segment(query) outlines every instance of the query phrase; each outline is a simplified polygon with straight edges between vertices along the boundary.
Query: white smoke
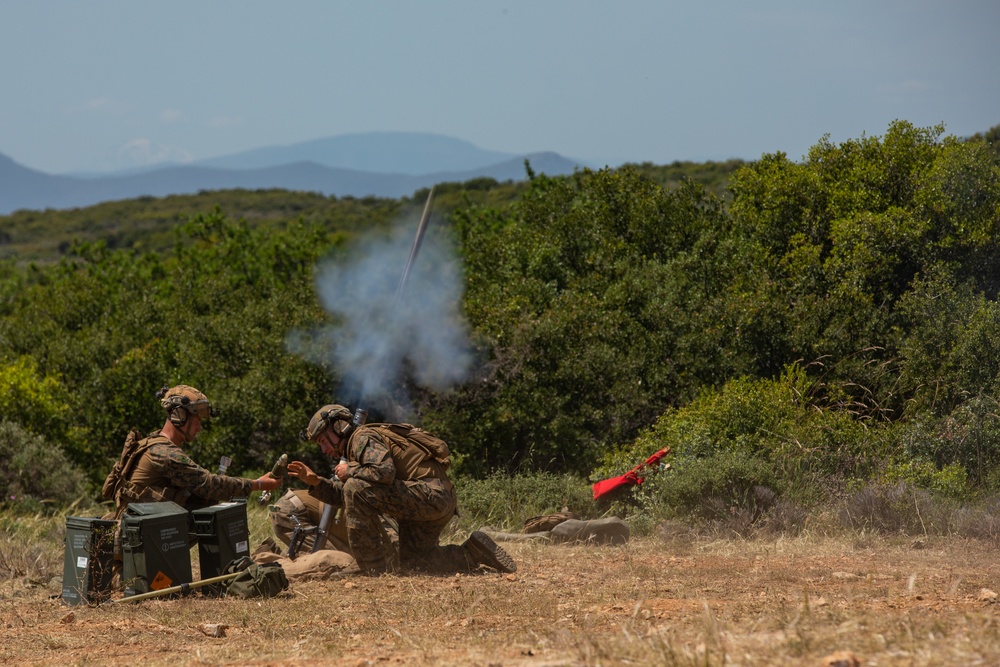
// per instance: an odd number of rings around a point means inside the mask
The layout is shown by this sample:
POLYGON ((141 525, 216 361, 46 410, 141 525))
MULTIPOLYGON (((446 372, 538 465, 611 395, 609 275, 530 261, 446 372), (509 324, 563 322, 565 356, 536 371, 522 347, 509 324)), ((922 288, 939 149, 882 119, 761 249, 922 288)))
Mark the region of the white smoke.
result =
POLYGON ((403 290, 397 298, 397 291, 413 242, 414 228, 400 228, 388 236, 362 239, 317 268, 316 287, 321 303, 335 323, 310 334, 297 333, 288 338, 289 348, 313 361, 335 365, 343 382, 335 401, 346 405, 405 404, 409 399, 399 392, 404 375, 420 386, 440 391, 466 380, 473 363, 468 327, 460 311, 463 274, 454 246, 438 234, 426 233, 403 290))

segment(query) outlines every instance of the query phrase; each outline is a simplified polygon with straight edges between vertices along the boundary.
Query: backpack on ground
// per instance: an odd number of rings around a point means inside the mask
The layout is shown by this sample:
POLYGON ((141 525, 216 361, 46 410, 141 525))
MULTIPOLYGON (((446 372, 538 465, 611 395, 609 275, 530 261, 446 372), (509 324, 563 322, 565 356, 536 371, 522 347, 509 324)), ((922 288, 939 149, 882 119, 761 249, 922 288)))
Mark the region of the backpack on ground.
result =
POLYGON ((230 563, 225 569, 224 575, 239 572, 239 575, 223 583, 224 596, 238 598, 273 597, 288 589, 289 585, 287 577, 281 564, 277 562, 265 563, 257 563, 245 556, 230 563))

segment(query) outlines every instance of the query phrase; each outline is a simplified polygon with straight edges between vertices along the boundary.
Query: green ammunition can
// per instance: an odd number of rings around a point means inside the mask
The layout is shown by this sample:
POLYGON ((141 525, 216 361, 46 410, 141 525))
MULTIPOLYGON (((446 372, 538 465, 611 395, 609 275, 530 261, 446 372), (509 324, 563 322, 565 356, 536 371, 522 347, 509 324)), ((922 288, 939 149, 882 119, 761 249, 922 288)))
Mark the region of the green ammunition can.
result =
POLYGON ((126 596, 130 596, 180 585, 192 581, 190 550, 189 513, 174 502, 130 503, 121 519, 123 566, 123 580, 126 596))
POLYGON ((118 522, 96 518, 71 516, 66 518, 66 530, 62 598, 65 603, 72 605, 101 602, 109 597, 112 585, 114 558, 114 534, 118 522))
MULTIPOLYGON (((191 511, 191 522, 198 544, 200 575, 202 580, 222 575, 226 567, 231 561, 244 556, 249 556, 249 535, 246 502, 233 501, 191 511)), ((218 586, 210 585, 202 589, 205 594, 218 594, 221 590, 218 586)))

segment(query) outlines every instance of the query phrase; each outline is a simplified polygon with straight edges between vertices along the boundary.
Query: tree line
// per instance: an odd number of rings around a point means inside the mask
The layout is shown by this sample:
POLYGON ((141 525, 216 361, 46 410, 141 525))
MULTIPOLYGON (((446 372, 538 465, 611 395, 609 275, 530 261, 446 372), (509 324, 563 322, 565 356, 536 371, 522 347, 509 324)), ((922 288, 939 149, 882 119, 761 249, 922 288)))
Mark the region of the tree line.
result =
MULTIPOLYGON (((833 143, 824 137, 798 162, 781 153, 720 167, 727 177, 725 192, 677 175, 678 163, 658 172, 652 165, 631 165, 553 178, 534 174, 523 184, 480 182, 441 185, 433 233, 448 237, 459 251, 465 288, 460 307, 468 324, 476 360, 473 375, 459 386, 432 390, 401 377, 409 417, 453 443, 460 476, 544 471, 598 477, 622 472, 665 444, 673 447, 675 476, 655 491, 679 508, 706 494, 744 498, 765 487, 775 494, 816 499, 861 479, 901 479, 943 493, 966 497, 998 489, 1000 449, 1000 305, 1000 163, 990 134, 965 141, 898 120, 882 135, 833 143)), ((342 261, 366 235, 388 234, 392 220, 416 218, 426 192, 399 201, 311 199, 311 208, 281 211, 281 193, 201 193, 177 223, 161 200, 125 203, 122 218, 102 211, 103 228, 117 229, 120 243, 90 236, 29 262, 15 255, 0 265, 0 446, 14 452, 59 451, 66 461, 36 470, 28 461, 5 473, 8 490, 45 495, 46 475, 64 467, 94 486, 104 477, 130 426, 151 430, 163 421, 153 394, 162 384, 189 383, 204 390, 223 412, 191 448, 206 467, 224 453, 234 458, 233 473, 265 470, 281 451, 314 458, 295 438, 312 411, 335 398, 344 370, 295 353, 286 344, 290 331, 338 325, 316 296, 315 276, 320 261, 342 261), (144 242, 135 222, 147 211, 158 210, 155 242, 144 242), (272 213, 256 216, 251 200, 272 213)), ((26 242, 32 224, 44 230, 56 218, 93 213, 15 213, 8 238, 26 242)))

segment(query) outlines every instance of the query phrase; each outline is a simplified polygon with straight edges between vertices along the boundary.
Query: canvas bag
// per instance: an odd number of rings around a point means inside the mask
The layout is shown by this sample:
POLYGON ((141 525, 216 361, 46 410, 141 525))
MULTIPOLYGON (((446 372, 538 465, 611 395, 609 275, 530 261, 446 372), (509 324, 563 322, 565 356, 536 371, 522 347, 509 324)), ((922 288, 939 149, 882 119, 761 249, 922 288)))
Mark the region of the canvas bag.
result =
POLYGON ((102 485, 102 497, 108 500, 117 500, 123 481, 128 479, 140 456, 153 444, 150 440, 145 447, 140 448, 139 444, 142 440, 142 436, 137 429, 131 429, 125 441, 120 458, 115 464, 102 485))
POLYGON ((281 564, 277 562, 265 563, 255 563, 248 557, 243 557, 227 565, 224 573, 229 574, 240 571, 238 576, 223 583, 224 596, 229 597, 240 598, 273 597, 288 589, 289 585, 287 577, 281 564))
MULTIPOLYGON (((450 451, 447 444, 435 435, 406 423, 398 424, 377 423, 365 425, 361 428, 377 432, 389 447, 399 478, 407 480, 429 477, 440 479, 447 479, 446 472, 450 465, 450 451)), ((362 452, 357 452, 355 456, 360 456, 362 452)))

